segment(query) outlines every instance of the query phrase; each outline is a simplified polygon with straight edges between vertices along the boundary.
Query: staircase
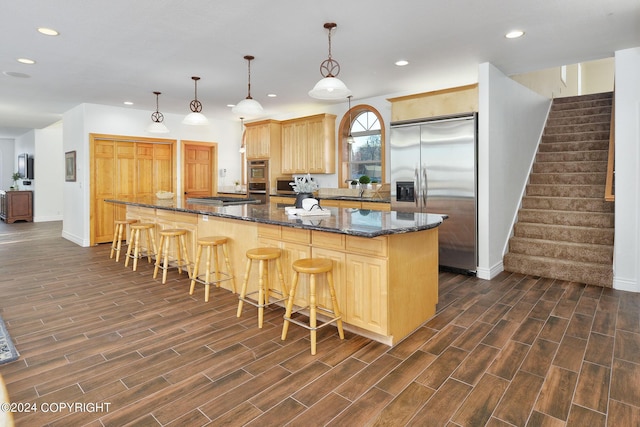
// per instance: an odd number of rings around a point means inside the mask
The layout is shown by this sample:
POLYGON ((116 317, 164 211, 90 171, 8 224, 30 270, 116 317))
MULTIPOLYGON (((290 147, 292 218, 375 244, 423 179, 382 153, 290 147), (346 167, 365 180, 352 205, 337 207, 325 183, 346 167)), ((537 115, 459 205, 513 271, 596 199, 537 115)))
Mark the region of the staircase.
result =
POLYGON ((504 267, 507 271, 607 287, 612 287, 612 268, 614 225, 614 204, 604 199, 610 125, 613 93, 596 94, 555 99, 551 109, 514 230, 514 235, 509 242, 509 251, 504 258, 504 267))

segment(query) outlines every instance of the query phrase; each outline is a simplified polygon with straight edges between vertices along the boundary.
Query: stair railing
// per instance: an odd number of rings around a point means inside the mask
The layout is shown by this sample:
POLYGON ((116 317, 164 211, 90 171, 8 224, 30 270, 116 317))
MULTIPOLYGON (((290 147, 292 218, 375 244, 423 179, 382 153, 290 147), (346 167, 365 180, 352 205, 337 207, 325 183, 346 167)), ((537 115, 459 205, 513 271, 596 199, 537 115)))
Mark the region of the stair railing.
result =
POLYGON ((609 144, 608 159, 605 189, 605 201, 615 202, 615 91, 612 103, 612 109, 610 129, 609 144))

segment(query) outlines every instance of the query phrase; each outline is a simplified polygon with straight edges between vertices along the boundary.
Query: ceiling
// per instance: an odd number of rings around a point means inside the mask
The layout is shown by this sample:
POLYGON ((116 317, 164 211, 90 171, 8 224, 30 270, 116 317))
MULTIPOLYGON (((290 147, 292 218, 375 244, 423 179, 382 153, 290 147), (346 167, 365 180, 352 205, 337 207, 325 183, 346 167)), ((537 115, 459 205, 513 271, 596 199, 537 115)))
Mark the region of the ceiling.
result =
POLYGON ((406 0, 402 1, 362 0, 328 0, 309 2, 298 0, 134 0, 3 1, 0 26, 0 138, 14 138, 34 128, 43 128, 61 119, 64 112, 83 102, 123 107, 123 101, 133 101, 135 109, 155 111, 155 91, 160 91, 160 112, 186 114, 195 91, 191 76, 199 76, 198 93, 205 116, 231 120, 236 118, 227 105, 237 103, 247 95, 247 55, 256 56, 251 65, 251 95, 264 106, 265 116, 286 115, 322 101, 310 98, 307 93, 320 78, 319 65, 328 56, 328 36, 324 22, 338 23, 332 34, 332 55, 341 65, 340 77, 352 91, 354 100, 376 96, 410 94, 477 82, 478 63, 490 62, 508 75, 614 56, 616 50, 640 46, 640 2, 636 0, 406 0), (59 37, 43 36, 35 30, 41 26, 59 30, 59 37), (514 28, 527 32, 523 38, 509 40, 503 35, 514 28), (32 65, 20 64, 16 58, 30 58, 37 62, 32 65), (393 64, 400 58, 411 62, 403 68, 393 64), (28 74, 29 78, 13 77, 12 73, 28 74))

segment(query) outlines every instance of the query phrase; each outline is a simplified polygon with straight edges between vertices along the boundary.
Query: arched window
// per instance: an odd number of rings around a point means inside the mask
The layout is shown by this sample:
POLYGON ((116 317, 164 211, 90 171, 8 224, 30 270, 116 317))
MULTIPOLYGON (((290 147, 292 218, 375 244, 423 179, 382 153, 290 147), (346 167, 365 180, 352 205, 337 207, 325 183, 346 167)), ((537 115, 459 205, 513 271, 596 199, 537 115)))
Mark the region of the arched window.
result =
POLYGON ((346 180, 357 180, 363 175, 369 176, 373 182, 383 183, 385 176, 385 145, 384 124, 381 116, 377 110, 367 105, 357 105, 345 114, 340 123, 340 162, 341 166, 339 177, 340 186, 347 186, 346 180), (352 135, 353 143, 348 142, 348 135, 352 135))

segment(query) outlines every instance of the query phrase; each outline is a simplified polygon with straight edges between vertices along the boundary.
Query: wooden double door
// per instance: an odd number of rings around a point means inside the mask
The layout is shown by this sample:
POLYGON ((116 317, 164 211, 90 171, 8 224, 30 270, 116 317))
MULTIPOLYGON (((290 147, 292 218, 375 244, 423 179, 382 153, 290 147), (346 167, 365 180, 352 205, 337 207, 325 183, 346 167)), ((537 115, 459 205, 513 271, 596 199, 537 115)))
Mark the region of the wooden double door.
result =
POLYGON ((175 140, 130 140, 105 136, 91 135, 90 147, 91 195, 91 244, 109 242, 113 239, 114 219, 124 219, 126 214, 124 206, 105 202, 105 199, 133 200, 147 196, 151 201, 155 200, 155 193, 159 191, 168 191, 175 192, 175 140))

